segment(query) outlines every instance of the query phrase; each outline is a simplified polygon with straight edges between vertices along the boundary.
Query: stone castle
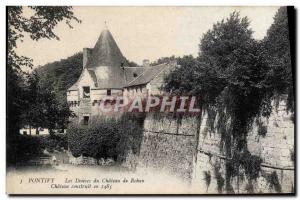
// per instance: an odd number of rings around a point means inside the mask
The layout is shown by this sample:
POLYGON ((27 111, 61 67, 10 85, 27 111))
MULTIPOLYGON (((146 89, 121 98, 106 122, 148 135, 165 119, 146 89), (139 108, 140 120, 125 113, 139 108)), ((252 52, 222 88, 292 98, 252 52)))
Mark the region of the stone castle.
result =
POLYGON ((122 96, 133 97, 137 95, 147 96, 148 95, 156 95, 162 93, 161 89, 165 75, 169 73, 171 69, 177 66, 176 62, 172 62, 151 66, 149 60, 144 60, 142 67, 132 67, 126 66, 126 60, 115 41, 112 35, 108 29, 102 31, 98 40, 93 48, 83 48, 83 67, 82 72, 77 82, 68 89, 67 94, 67 100, 71 109, 83 123, 87 123, 93 117, 101 115, 101 111, 99 109, 100 101, 106 96, 111 96, 115 97, 122 96))

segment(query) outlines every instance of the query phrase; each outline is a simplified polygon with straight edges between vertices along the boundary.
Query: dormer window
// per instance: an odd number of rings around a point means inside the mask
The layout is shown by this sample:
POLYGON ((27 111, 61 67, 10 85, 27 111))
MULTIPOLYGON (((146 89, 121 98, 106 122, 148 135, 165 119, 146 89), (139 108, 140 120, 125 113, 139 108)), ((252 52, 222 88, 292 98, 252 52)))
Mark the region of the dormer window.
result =
POLYGON ((83 87, 83 98, 90 98, 90 87, 86 86, 87 87, 83 87))

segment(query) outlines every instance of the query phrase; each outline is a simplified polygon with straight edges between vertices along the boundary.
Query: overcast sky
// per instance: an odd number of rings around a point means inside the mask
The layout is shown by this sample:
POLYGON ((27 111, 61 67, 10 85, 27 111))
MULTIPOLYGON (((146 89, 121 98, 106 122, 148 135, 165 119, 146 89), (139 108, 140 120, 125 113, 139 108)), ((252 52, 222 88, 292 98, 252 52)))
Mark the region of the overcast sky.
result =
POLYGON ((266 35, 266 31, 272 23, 273 19, 278 7, 74 7, 74 13, 76 17, 82 20, 82 24, 72 23, 75 29, 69 29, 67 25, 63 24, 59 24, 55 29, 55 33, 60 37, 60 41, 43 39, 36 42, 29 39, 29 37, 25 37, 24 42, 18 44, 17 54, 31 57, 36 65, 40 65, 66 58, 81 50, 85 47, 93 47, 104 27, 104 21, 108 22, 108 28, 116 41, 124 56, 130 60, 141 64, 143 59, 147 59, 153 61, 161 57, 174 55, 179 56, 190 54, 197 56, 198 50, 198 45, 203 34, 210 29, 211 29, 214 23, 228 17, 230 13, 235 10, 240 12, 241 16, 248 16, 251 22, 250 26, 254 32, 255 39, 261 39, 266 35))

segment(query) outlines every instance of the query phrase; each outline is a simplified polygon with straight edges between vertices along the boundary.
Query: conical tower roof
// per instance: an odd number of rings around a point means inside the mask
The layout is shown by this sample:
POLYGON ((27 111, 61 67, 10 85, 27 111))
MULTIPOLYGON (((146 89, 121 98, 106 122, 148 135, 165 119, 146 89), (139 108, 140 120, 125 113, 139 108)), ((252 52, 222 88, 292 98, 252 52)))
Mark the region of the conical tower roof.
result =
POLYGON ((121 65, 125 60, 123 56, 112 35, 109 30, 105 29, 107 30, 103 30, 94 47, 92 51, 91 58, 88 63, 87 67, 90 68, 101 66, 116 66, 120 67, 121 65))
POLYGON ((90 58, 86 66, 86 67, 91 74, 95 82, 96 88, 122 88, 125 83, 124 70, 122 67, 125 61, 125 59, 115 41, 110 31, 106 29, 102 32, 93 49, 91 53, 90 58))

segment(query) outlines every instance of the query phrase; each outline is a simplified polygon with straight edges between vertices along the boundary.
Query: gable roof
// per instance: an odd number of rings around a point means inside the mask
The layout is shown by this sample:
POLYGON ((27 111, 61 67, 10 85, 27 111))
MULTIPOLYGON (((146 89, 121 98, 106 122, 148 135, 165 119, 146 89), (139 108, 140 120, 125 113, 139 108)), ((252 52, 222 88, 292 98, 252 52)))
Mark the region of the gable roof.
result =
POLYGON ((169 66, 169 65, 165 63, 163 64, 162 64, 154 66, 150 66, 146 68, 142 74, 141 74, 136 78, 127 84, 125 87, 128 87, 136 85, 140 85, 145 84, 149 82, 154 78, 161 72, 168 68, 169 66))
MULTIPOLYGON (((78 90, 78 84, 84 74, 85 69, 83 69, 79 77, 75 83, 67 90, 70 91, 74 91, 78 90)), ((89 72, 89 74, 93 80, 94 84, 95 82, 95 77, 93 77, 89 72)))
POLYGON ((124 67, 125 73, 125 77, 126 83, 128 83, 134 80, 135 79, 145 71, 147 69, 144 67, 124 67))

